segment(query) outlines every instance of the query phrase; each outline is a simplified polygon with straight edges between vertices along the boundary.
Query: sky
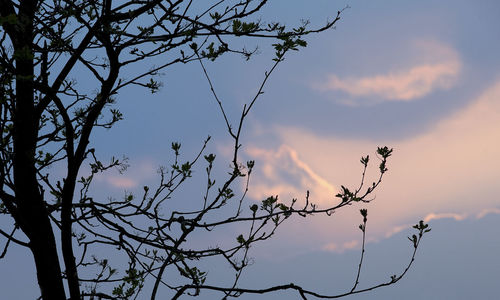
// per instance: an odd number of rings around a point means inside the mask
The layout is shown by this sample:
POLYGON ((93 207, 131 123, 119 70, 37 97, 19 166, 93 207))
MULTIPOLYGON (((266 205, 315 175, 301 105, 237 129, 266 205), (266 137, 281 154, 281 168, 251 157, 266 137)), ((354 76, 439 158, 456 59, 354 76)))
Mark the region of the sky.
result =
MULTIPOLYGON (((244 158, 256 160, 248 197, 251 203, 275 194, 285 203, 293 198, 303 201, 307 189, 311 194, 311 201, 323 207, 333 203, 340 186, 358 186, 362 170, 359 157, 369 154, 373 162, 367 173, 368 183, 377 177, 376 148, 387 145, 395 150, 388 163, 389 170, 371 203, 347 207, 329 217, 293 218, 280 229, 274 239, 255 246, 251 253, 255 260, 243 282, 249 286, 297 282, 327 293, 347 290, 352 285, 360 252, 359 208, 368 208, 367 254, 361 286, 384 280, 401 271, 410 255, 411 245, 406 238, 412 225, 422 219, 429 223, 433 230, 423 240, 414 266, 403 280, 396 285, 350 299, 497 299, 500 240, 500 59, 500 2, 494 0, 392 1, 317 1, 282 1, 272 2, 263 13, 262 20, 283 20, 292 24, 301 18, 310 19, 312 26, 322 24, 348 4, 335 30, 308 37, 308 47, 288 56, 273 75, 245 124, 242 153, 244 158)), ((208 135, 214 137, 207 150, 218 154, 218 172, 223 173, 228 164, 231 144, 222 118, 198 64, 175 66, 164 73, 162 89, 156 94, 134 88, 122 93, 119 100, 125 119, 110 130, 97 132, 94 141, 103 156, 128 156, 131 167, 123 174, 111 173, 97 179, 94 193, 121 195, 155 181, 157 167, 171 160, 170 142, 180 141, 186 154, 194 154, 208 135)), ((249 61, 234 56, 224 57, 206 66, 231 121, 236 123, 243 105, 252 98, 271 63, 272 49, 256 40, 247 43, 261 46, 258 55, 249 61)), ((300 299, 298 295, 283 293, 272 299, 300 299)), ((221 239, 232 238, 235 232, 221 233, 221 239)), ((199 171, 200 179, 194 179, 193 186, 205 179, 199 171)), ((213 270, 214 281, 222 275, 213 270)), ((1 275, 0 286, 9 281, 1 275)))

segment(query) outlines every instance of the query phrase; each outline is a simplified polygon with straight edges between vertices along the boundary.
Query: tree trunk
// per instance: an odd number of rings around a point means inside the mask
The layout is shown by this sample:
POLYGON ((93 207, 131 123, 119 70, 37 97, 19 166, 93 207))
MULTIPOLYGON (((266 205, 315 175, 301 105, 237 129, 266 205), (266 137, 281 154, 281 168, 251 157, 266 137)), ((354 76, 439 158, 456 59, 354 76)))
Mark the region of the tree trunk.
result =
POLYGON ((36 225, 30 238, 30 247, 34 257, 37 274, 38 283, 41 291, 42 299, 47 300, 64 300, 66 299, 61 272, 60 265, 58 259, 55 240, 49 220, 46 216, 38 216, 39 220, 34 221, 32 225, 36 225))
POLYGON ((35 155, 39 120, 35 114, 34 91, 34 63, 32 42, 33 38, 33 13, 37 3, 33 1, 22 1, 19 10, 15 35, 12 39, 14 48, 14 54, 16 65, 16 91, 15 108, 13 118, 13 141, 14 151, 13 164, 15 201, 19 213, 17 222, 30 241, 29 245, 34 257, 37 272, 37 276, 43 300, 62 300, 66 299, 54 234, 43 197, 42 192, 39 188, 35 163, 35 155))
POLYGON ((33 65, 28 64, 17 60, 17 71, 22 74, 16 81, 16 109, 14 119, 14 178, 16 203, 18 208, 21 228, 30 240, 30 247, 34 257, 37 270, 37 275, 42 294, 44 300, 51 300, 66 299, 63 284, 54 235, 42 195, 38 185, 34 160, 35 154, 37 124, 34 115, 33 90, 32 78, 26 73, 33 72, 33 65))

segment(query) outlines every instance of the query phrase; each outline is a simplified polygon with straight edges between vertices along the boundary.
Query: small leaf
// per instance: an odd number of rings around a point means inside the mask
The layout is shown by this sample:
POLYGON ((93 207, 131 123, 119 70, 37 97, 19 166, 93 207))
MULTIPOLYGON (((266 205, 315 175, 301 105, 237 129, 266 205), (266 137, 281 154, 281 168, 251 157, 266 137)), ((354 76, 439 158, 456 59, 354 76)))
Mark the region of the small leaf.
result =
POLYGON ((240 234, 237 238, 237 242, 241 244, 245 243, 245 240, 242 234, 240 234))
POLYGON ((367 157, 361 157, 360 162, 366 167, 369 161, 369 155, 365 156, 367 157))
POLYGON ((210 155, 204 155, 205 160, 209 163, 212 163, 215 159, 216 155, 212 154, 208 154, 210 155))

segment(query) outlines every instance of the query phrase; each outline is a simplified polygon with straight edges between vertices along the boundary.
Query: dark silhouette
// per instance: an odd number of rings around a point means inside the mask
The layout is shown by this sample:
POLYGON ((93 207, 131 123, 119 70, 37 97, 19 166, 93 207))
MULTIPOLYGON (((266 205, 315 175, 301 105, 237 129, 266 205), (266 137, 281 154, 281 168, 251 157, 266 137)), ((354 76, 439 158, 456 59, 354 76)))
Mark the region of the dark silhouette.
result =
MULTIPOLYGON (((292 29, 278 23, 265 23, 257 19, 258 12, 267 4, 265 0, 213 1, 118 1, 106 0, 72 1, 0 0, 0 101, 1 107, 0 214, 12 224, 0 229, 3 242, 1 258, 8 258, 8 246, 13 243, 28 248, 32 251, 42 300, 59 300, 68 299, 132 299, 136 297, 156 299, 160 286, 173 300, 187 294, 197 295, 207 290, 218 291, 223 299, 247 293, 261 294, 292 288, 302 297, 336 298, 396 283, 411 265, 423 234, 429 230, 423 221, 416 225, 419 234, 410 237, 414 250, 408 265, 400 275, 395 275, 388 281, 369 288, 357 289, 363 258, 362 254, 354 286, 346 293, 323 295, 293 284, 247 289, 240 287, 239 277, 248 264, 249 246, 273 236, 277 227, 292 216, 330 213, 347 205, 370 201, 369 196, 382 180, 392 148, 382 147, 377 151, 380 162, 380 179, 365 188, 363 172, 360 186, 352 191, 343 186, 335 206, 319 209, 306 198, 305 205, 297 207, 295 200, 288 204, 279 202, 277 196, 268 197, 258 205, 246 202, 245 196, 231 190, 234 185, 250 178, 254 162, 241 163, 239 156, 241 132, 245 119, 261 93, 266 81, 288 51, 306 46, 303 36, 328 30, 338 22, 342 11, 323 26, 311 29, 307 21, 292 29), (114 158, 107 164, 99 159, 98 149, 88 147, 93 131, 100 127, 109 128, 123 118, 117 106, 119 91, 124 87, 134 85, 156 92, 161 85, 154 79, 158 73, 177 63, 200 62, 234 143, 231 169, 226 178, 212 179, 212 170, 216 155, 205 153, 206 140, 198 155, 189 160, 182 159, 180 143, 171 143, 175 158, 169 168, 161 169, 156 187, 145 187, 140 197, 129 194, 120 200, 93 199, 88 192, 95 175, 111 168, 125 168, 125 162, 114 158), (266 72, 257 94, 243 109, 238 123, 231 124, 213 87, 203 62, 230 53, 242 54, 248 60, 256 51, 233 47, 231 41, 251 38, 272 40, 276 52, 271 68, 266 72), (206 194, 195 211, 173 210, 164 205, 191 175, 194 164, 206 164, 206 194), (234 237, 234 244, 226 248, 209 246, 193 249, 185 247, 186 238, 194 232, 205 231, 231 223, 249 224, 246 233, 234 237), (235 276, 231 284, 205 285, 207 272, 199 268, 198 262, 209 257, 219 257, 233 268, 235 276), (76 70, 92 75, 97 93, 89 94, 71 79, 76 70), (149 69, 130 78, 120 78, 121 73, 138 65, 151 65, 149 69), (102 249, 126 258, 128 263, 119 267, 114 262, 115 256, 103 257, 99 255, 102 249), (65 166, 66 173, 61 179, 50 173, 49 166, 65 166), (90 164, 91 172, 82 176, 82 164, 90 164)), ((363 254, 367 211, 362 211, 363 254)), ((368 156, 361 159, 366 171, 368 156)))

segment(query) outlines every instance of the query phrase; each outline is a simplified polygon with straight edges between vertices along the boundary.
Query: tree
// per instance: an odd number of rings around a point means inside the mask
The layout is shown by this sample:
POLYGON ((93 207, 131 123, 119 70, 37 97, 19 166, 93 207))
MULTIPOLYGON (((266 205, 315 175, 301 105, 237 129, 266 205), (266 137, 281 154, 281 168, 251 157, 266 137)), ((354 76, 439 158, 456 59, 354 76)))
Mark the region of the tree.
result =
MULTIPOLYGON (((67 299, 65 285, 71 299, 130 299, 146 293, 156 300, 160 286, 171 291, 172 300, 185 295, 196 295, 205 290, 219 291, 224 299, 247 293, 261 294, 286 289, 295 290, 304 300, 309 296, 336 298, 395 283, 402 278, 411 265, 423 234, 430 230, 422 221, 414 227, 419 233, 410 237, 414 250, 409 264, 402 273, 379 285, 363 289, 357 288, 363 258, 367 210, 360 210, 362 217, 363 248, 355 284, 349 292, 336 295, 322 295, 293 284, 251 289, 240 288, 239 276, 248 265, 248 252, 251 245, 271 237, 282 223, 294 216, 326 214, 357 202, 370 202, 369 197, 381 182, 392 150, 384 146, 377 150, 380 174, 378 181, 366 187, 363 174, 360 186, 353 191, 343 186, 335 206, 324 208, 315 207, 306 196, 305 204, 299 207, 295 199, 288 203, 278 201, 278 196, 271 196, 258 204, 246 202, 246 189, 241 194, 233 187, 243 180, 247 185, 255 162, 241 163, 239 154, 243 124, 269 77, 288 52, 306 46, 303 36, 328 30, 340 19, 341 11, 322 27, 310 29, 307 21, 292 30, 279 23, 266 23, 255 18, 267 0, 222 0, 209 4, 194 4, 190 1, 114 1, 110 0, 72 1, 0 0, 1 47, 0 52, 1 153, 0 158, 0 213, 11 221, 11 227, 0 228, 5 244, 0 258, 5 258, 12 243, 29 248, 33 256, 42 299, 67 299), (119 200, 92 199, 89 192, 94 176, 111 168, 126 168, 126 161, 113 158, 108 165, 99 159, 98 149, 88 147, 93 133, 99 127, 110 128, 123 117, 117 107, 119 91, 128 86, 136 85, 155 92, 161 87, 155 76, 173 64, 200 62, 234 145, 230 171, 227 177, 216 182, 212 176, 215 154, 205 153, 208 137, 199 153, 192 160, 182 160, 180 143, 172 143, 174 158, 170 168, 161 168, 157 187, 145 187, 140 198, 130 194, 119 200), (272 39, 276 57, 254 98, 243 107, 238 123, 232 124, 213 86, 203 62, 228 53, 242 54, 248 60, 256 51, 231 46, 235 40, 251 38, 272 39), (175 210, 167 205, 169 200, 192 174, 193 166, 206 163, 207 184, 205 196, 195 211, 175 210), (194 233, 236 223, 248 223, 248 232, 235 237, 233 246, 192 249, 184 247, 186 238, 194 233), (231 285, 206 285, 206 272, 198 267, 197 262, 210 257, 220 257, 232 267, 236 276, 231 285), (69 78, 76 73, 90 75, 95 83, 96 93, 89 92, 69 78), (103 248, 127 257, 127 268, 117 269, 111 257, 98 257, 103 248), (151 67, 129 79, 121 76, 138 65, 151 67), (64 166, 66 173, 60 178, 50 173, 49 166, 64 166), (90 173, 84 175, 81 167, 90 164, 90 173), (155 65, 155 59, 161 56, 162 65, 155 65), (148 281, 151 287, 143 292, 148 281)), ((361 159, 365 171, 369 161, 367 155, 361 159)))

